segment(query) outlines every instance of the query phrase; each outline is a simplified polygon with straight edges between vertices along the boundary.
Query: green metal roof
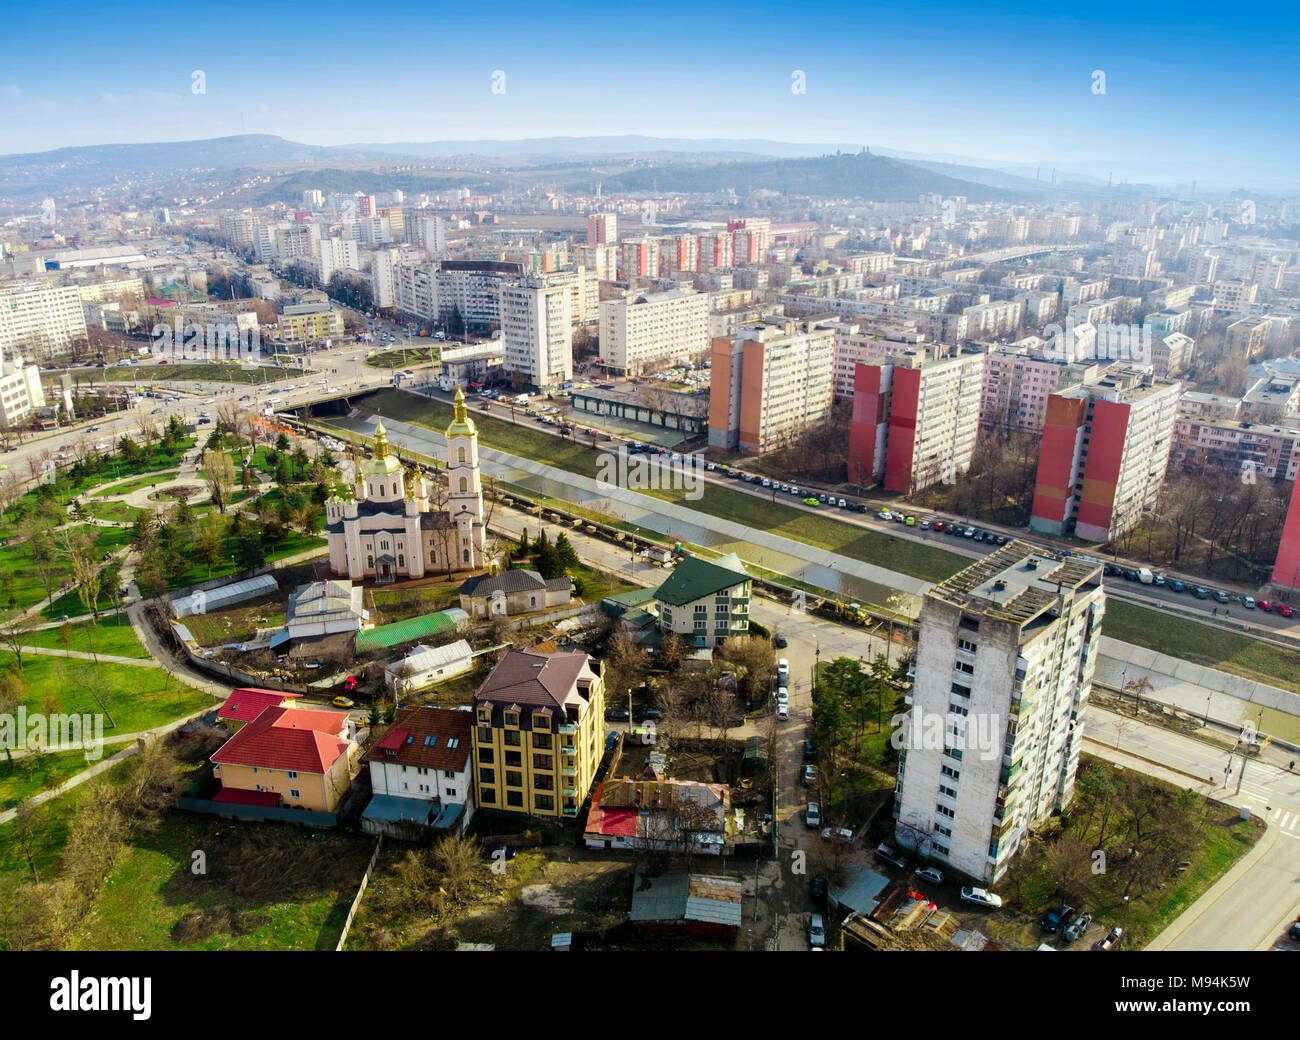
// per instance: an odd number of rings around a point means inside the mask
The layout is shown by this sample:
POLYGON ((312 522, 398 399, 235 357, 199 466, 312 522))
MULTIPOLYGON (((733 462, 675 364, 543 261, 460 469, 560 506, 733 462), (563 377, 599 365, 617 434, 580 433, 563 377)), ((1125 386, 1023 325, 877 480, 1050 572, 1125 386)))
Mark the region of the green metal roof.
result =
POLYGON ((706 597, 751 580, 739 558, 732 553, 713 563, 690 555, 683 559, 655 592, 656 599, 672 606, 684 606, 706 597))
POLYGON ((361 653, 377 649, 385 649, 428 637, 454 628, 458 621, 467 617, 464 611, 455 609, 420 616, 358 632, 356 640, 356 652, 361 653))

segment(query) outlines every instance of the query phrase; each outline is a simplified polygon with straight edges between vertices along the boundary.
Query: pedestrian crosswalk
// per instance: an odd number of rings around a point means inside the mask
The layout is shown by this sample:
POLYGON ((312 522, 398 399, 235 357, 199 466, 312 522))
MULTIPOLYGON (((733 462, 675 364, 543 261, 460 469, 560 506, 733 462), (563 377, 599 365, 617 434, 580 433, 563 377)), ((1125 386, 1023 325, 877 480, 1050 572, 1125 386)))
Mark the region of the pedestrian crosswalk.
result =
POLYGON ((1276 826, 1282 834, 1300 840, 1300 811, 1286 810, 1279 808, 1272 810, 1268 817, 1268 821, 1272 826, 1276 826))

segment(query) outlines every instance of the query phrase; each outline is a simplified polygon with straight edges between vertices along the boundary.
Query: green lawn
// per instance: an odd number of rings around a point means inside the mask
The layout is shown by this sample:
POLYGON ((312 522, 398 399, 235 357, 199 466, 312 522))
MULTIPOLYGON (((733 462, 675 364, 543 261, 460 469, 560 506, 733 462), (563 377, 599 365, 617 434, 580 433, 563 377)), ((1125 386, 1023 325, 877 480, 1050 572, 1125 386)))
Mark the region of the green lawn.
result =
POLYGON ((101 619, 98 625, 93 627, 90 622, 69 623, 65 626, 34 631, 25 634, 22 638, 23 645, 60 650, 66 649, 83 652, 96 652, 104 655, 146 659, 150 658, 148 652, 141 646, 124 612, 119 619, 111 615, 101 619), (63 639, 65 628, 70 638, 66 648, 63 639))
POLYGON ((146 475, 112 484, 98 489, 93 492, 93 497, 103 497, 125 495, 138 490, 176 478, 179 474, 179 470, 174 469, 165 471, 150 473, 146 475))
MULTIPOLYGON (((84 750, 18 756, 11 761, 0 753, 0 811, 7 810, 44 791, 56 788, 69 779, 94 764, 86 759, 84 750)), ((109 749, 105 749, 106 757, 114 752, 109 749)))
POLYGON ((414 340, 411 348, 391 348, 365 358, 365 365, 377 368, 404 368, 422 366, 437 362, 440 356, 438 348, 433 346, 417 345, 414 340))
POLYGON ((131 506, 119 501, 105 502, 93 500, 85 503, 86 512, 93 518, 106 521, 131 524, 143 510, 139 507, 131 506))
POLYGON ((1260 642, 1247 636, 1178 618, 1112 598, 1107 600, 1105 616, 1102 627, 1104 635, 1148 648, 1194 663, 1203 665, 1268 684, 1300 692, 1300 653, 1260 642))
MULTIPOLYGON (((23 702, 31 712, 101 715, 105 707, 112 718, 112 725, 104 719, 105 738, 153 728, 213 703, 212 698, 170 676, 165 669, 44 655, 25 655, 20 677, 25 686, 23 702)), ((4 654, 7 669, 16 674, 11 654, 4 654)))
MULTIPOLYGON (((25 543, 14 542, 0 548, 0 580, 17 607, 30 607, 47 596, 47 589, 42 576, 31 558, 25 543)), ((129 531, 124 528, 96 526, 89 528, 97 533, 100 551, 106 553, 116 551, 129 542, 129 531)), ((65 613, 70 615, 84 612, 74 590, 59 598, 63 605, 61 609, 49 611, 48 616, 52 618, 65 613)), ((53 573, 53 592, 58 595, 60 583, 72 579, 71 565, 61 560, 53 573)), ((101 596, 101 603, 109 603, 108 598, 101 596)))
POLYGON ((133 836, 109 874, 75 946, 84 949, 181 950, 333 950, 374 845, 374 839, 335 831, 310 832, 292 824, 234 823, 173 810, 162 815, 158 828, 133 836), (206 851, 208 873, 196 876, 191 869, 194 849, 206 851))
POLYGON ((248 384, 280 381, 300 373, 273 367, 257 367, 249 368, 236 364, 222 364, 170 363, 166 365, 153 364, 137 366, 110 367, 98 372, 95 379, 101 382, 136 382, 150 386, 167 382, 226 382, 248 384))
MULTIPOLYGON (((36 808, 32 820, 30 842, 34 867, 41 881, 56 877, 70 823, 77 808, 84 802, 100 797, 96 789, 101 782, 121 782, 129 773, 132 764, 129 760, 118 764, 91 782, 78 786, 59 798, 53 799, 36 808)), ((33 882, 32 870, 28 863, 23 844, 16 837, 16 820, 0 827, 0 891, 13 892, 19 884, 33 882)))
MULTIPOLYGON (((173 590, 187 587, 204 581, 234 573, 242 569, 235 556, 235 543, 233 538, 225 538, 222 560, 209 571, 205 564, 195 562, 187 571, 168 582, 168 588, 173 590)), ((327 543, 325 538, 315 535, 304 535, 297 532, 289 532, 278 544, 267 546, 266 562, 270 563, 311 550, 323 548, 327 543)))

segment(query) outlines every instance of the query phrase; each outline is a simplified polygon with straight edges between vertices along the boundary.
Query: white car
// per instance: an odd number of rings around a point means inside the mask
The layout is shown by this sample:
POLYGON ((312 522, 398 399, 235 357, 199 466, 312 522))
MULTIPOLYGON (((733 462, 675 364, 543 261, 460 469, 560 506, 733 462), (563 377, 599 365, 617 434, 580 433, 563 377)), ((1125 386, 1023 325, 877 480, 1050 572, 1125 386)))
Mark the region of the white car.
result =
POLYGON ((820 808, 818 803, 814 802, 808 802, 805 812, 806 825, 810 828, 819 828, 821 823, 820 808))
POLYGON ((944 877, 941 871, 934 867, 927 866, 925 867, 918 867, 914 872, 917 877, 935 884, 943 884, 944 877))
POLYGON ((1001 908, 1003 902, 1000 896, 989 892, 983 888, 967 886, 961 889, 960 897, 963 901, 994 909, 1001 908))
POLYGON ((335 386, 332 386, 328 388, 327 392, 331 393, 335 393, 339 392, 339 387, 335 386))
POLYGON ((778 704, 788 704, 789 700, 788 689, 783 686, 778 688, 776 699, 778 704))
POLYGON ((789 708, 787 703, 778 703, 776 715, 778 720, 783 721, 788 720, 789 716, 789 708))
POLYGON ((853 832, 847 828, 835 828, 827 827, 821 833, 823 840, 833 841, 846 844, 851 844, 853 840, 853 832))

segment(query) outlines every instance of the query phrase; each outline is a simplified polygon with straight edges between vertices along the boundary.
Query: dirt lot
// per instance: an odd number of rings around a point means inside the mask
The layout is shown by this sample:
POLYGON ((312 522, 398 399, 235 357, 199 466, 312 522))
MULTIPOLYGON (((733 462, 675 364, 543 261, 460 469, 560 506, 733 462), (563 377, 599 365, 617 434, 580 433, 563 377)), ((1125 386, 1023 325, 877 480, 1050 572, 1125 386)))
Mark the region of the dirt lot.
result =
POLYGON ((234 642, 243 642, 252 638, 257 628, 280 627, 284 625, 287 595, 282 589, 240 604, 229 609, 185 618, 183 622, 195 637, 201 647, 209 647, 234 642))
POLYGON ((459 942, 492 944, 499 950, 548 950, 554 932, 596 930, 611 927, 625 920, 630 901, 634 866, 631 859, 613 860, 608 853, 594 854, 570 847, 520 850, 499 875, 485 856, 468 900, 453 905, 445 902, 437 915, 413 908, 403 886, 399 864, 410 848, 387 842, 349 940, 349 949, 453 950, 459 942))

